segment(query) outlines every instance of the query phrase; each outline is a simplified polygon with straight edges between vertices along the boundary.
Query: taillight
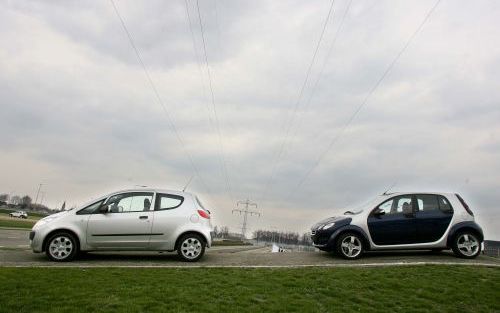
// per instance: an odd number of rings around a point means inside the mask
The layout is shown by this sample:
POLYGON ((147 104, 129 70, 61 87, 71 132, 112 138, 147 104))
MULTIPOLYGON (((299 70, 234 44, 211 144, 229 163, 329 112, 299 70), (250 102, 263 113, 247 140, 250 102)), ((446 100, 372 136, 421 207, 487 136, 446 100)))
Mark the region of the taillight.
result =
POLYGON ((210 219, 210 214, 207 212, 203 210, 197 210, 198 214, 202 217, 208 219, 210 219))
POLYGON ((472 212, 467 204, 462 197, 458 194, 456 194, 457 197, 465 209, 468 213, 469 214, 472 216, 474 216, 473 212, 472 212))

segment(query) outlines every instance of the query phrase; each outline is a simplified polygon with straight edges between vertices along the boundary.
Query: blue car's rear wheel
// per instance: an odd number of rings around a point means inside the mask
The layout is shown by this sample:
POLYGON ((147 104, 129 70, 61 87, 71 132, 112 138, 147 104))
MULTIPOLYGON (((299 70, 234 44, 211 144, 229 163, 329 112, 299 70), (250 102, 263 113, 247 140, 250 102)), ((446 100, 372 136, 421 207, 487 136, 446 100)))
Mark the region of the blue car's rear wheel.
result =
POLYGON ((457 234, 454 238, 452 244, 452 248, 454 252, 458 257, 465 258, 475 258, 480 254, 481 250, 481 243, 477 236, 474 232, 468 231, 462 231, 457 234))

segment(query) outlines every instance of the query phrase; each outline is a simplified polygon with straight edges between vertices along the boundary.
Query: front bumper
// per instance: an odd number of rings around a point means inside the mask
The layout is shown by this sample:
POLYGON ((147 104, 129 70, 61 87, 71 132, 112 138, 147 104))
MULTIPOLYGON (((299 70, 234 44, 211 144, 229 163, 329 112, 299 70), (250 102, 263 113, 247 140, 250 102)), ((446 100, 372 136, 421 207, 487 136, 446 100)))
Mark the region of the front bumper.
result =
POLYGON ((40 237, 41 237, 38 233, 38 237, 36 231, 31 231, 29 235, 30 245, 30 246, 34 253, 39 253, 43 251, 43 243, 40 237))
POLYGON ((328 246, 328 243, 330 239, 332 232, 323 231, 319 230, 315 230, 317 231, 312 231, 311 238, 314 247, 323 248, 328 246))

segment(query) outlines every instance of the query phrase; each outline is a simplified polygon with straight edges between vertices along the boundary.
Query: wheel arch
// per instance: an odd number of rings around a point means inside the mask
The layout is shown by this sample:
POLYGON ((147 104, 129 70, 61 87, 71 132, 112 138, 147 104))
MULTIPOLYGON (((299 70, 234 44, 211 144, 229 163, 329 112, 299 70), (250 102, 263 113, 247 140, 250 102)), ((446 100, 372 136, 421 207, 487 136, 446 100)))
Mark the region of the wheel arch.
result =
POLYGON ((342 227, 334 232, 331 236, 328 242, 328 246, 333 247, 335 247, 338 239, 342 234, 347 233, 354 233, 360 236, 361 239, 365 250, 370 250, 370 244, 367 236, 363 229, 357 226, 353 225, 347 225, 343 227, 342 227))
POLYGON ((66 228, 58 228, 60 229, 55 229, 51 231, 47 234, 43 240, 42 248, 42 252, 45 252, 48 239, 53 235, 56 233, 61 232, 65 232, 69 233, 75 237, 77 246, 77 250, 78 252, 81 248, 81 240, 77 233, 70 229, 66 228))
POLYGON ((455 238, 458 233, 465 231, 469 231, 475 233, 479 238, 480 242, 483 242, 484 238, 483 232, 480 226, 475 223, 476 222, 469 221, 467 222, 462 222, 455 225, 450 229, 447 240, 447 245, 449 248, 452 244, 454 238, 455 238))
POLYGON ((206 246, 207 246, 209 241, 208 240, 204 234, 198 231, 190 230, 189 230, 181 233, 177 238, 174 246, 174 250, 177 250, 180 243, 180 239, 184 236, 190 234, 195 234, 200 236, 203 238, 205 245, 206 246))

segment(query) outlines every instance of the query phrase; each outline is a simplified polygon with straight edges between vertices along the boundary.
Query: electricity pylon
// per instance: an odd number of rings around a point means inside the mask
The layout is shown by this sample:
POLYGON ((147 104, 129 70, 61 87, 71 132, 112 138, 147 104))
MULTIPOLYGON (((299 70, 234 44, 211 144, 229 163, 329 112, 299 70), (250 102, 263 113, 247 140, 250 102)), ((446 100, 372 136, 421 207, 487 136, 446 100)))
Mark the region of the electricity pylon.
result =
POLYGON ((247 223, 248 215, 256 215, 260 217, 260 213, 258 212, 249 210, 249 207, 252 207, 257 208, 257 204, 252 202, 251 203, 248 199, 244 201, 238 201, 237 204, 237 208, 232 210, 232 213, 237 212, 241 214, 239 215, 243 215, 242 234, 241 233, 242 239, 242 240, 245 239, 245 235, 247 230, 247 223), (240 205, 244 205, 244 209, 239 209, 240 205))

